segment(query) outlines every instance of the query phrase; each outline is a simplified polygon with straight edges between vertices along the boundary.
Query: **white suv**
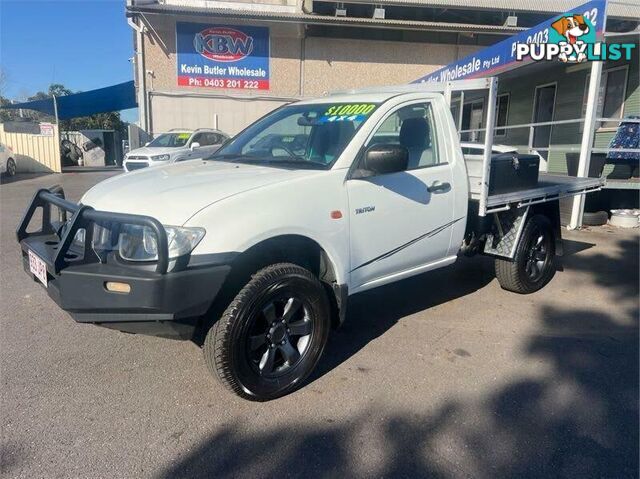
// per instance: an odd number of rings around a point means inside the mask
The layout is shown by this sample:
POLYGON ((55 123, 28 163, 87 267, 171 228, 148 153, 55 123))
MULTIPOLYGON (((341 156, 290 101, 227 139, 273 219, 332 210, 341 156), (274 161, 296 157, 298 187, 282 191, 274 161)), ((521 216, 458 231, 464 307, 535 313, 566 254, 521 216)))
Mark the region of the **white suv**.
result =
POLYGON ((128 172, 146 167, 163 165, 170 163, 193 159, 206 158, 215 152, 230 136, 216 129, 199 129, 195 130, 172 130, 161 134, 141 148, 136 149, 126 154, 123 164, 124 170, 128 172))

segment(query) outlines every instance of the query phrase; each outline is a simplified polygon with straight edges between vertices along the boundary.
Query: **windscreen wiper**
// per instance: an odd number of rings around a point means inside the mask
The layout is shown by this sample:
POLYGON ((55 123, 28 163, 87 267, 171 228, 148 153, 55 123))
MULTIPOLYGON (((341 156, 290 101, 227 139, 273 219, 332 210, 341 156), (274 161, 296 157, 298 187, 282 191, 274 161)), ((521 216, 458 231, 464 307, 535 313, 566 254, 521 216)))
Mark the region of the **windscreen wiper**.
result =
POLYGON ((293 166, 301 166, 311 168, 319 168, 326 169, 328 165, 317 161, 309 160, 303 157, 297 156, 295 157, 269 160, 268 163, 275 164, 287 164, 293 166))
POLYGON ((258 157, 252 155, 234 154, 225 154, 223 155, 215 155, 206 159, 213 161, 217 160, 224 161, 256 164, 266 166, 288 166, 318 169, 326 169, 327 164, 311 160, 307 160, 305 157, 299 156, 286 157, 278 158, 258 157))
POLYGON ((211 161, 218 160, 229 161, 233 162, 242 160, 243 161, 264 161, 259 158, 255 156, 242 154, 224 154, 222 155, 213 155, 207 158, 207 160, 213 160, 211 161))

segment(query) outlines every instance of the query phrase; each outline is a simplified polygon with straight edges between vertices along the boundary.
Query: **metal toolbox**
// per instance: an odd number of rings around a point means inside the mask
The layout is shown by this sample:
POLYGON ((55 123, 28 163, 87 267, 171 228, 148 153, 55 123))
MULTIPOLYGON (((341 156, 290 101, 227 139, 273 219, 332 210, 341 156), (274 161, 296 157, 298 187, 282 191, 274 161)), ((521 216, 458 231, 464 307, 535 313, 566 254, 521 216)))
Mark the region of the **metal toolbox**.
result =
POLYGON ((499 194, 535 188, 538 182, 539 167, 540 159, 538 155, 527 155, 510 153, 492 156, 491 163, 489 189, 489 194, 499 194))

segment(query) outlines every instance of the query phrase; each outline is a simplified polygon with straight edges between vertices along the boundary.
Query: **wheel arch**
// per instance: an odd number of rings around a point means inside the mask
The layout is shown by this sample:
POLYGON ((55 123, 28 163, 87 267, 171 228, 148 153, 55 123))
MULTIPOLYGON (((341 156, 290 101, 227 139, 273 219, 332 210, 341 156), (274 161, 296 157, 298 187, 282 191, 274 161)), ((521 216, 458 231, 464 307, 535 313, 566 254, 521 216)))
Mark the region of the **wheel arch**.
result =
POLYGON ((559 200, 555 200, 553 201, 547 202, 534 205, 531 207, 530 216, 538 214, 545 216, 551 223, 555 241, 555 250, 557 256, 563 256, 563 248, 562 233, 560 213, 559 200))
POLYGON ((335 328, 340 325, 346 313, 346 299, 347 295, 346 284, 339 284, 340 274, 335 263, 328 252, 315 240, 307 236, 299 234, 282 234, 258 241, 239 254, 231 263, 231 271, 206 316, 208 320, 202 325, 204 334, 223 312, 240 290, 256 272, 265 267, 277 263, 291 263, 306 268, 319 279, 323 285, 332 308, 332 324, 335 328))
POLYGON ((289 262, 307 268, 322 281, 329 282, 336 282, 340 276, 335 263, 326 249, 321 246, 319 242, 305 235, 299 234, 281 234, 258 241, 250 246, 235 259, 232 268, 239 265, 246 266, 252 269, 251 265, 255 265, 258 269, 263 266, 277 262, 289 262))
MULTIPOLYGON (((476 227, 467 228, 467 236, 472 238, 471 233, 482 230, 479 228, 488 228, 486 242, 481 253, 500 258, 513 259, 518 245, 522 240, 522 235, 527 223, 535 216, 543 216, 551 223, 553 233, 556 255, 562 256, 562 240, 559 202, 557 200, 523 207, 502 212, 494 213, 495 220, 476 227)), ((463 252, 469 251, 472 255, 474 244, 470 243, 462 248, 463 252)))

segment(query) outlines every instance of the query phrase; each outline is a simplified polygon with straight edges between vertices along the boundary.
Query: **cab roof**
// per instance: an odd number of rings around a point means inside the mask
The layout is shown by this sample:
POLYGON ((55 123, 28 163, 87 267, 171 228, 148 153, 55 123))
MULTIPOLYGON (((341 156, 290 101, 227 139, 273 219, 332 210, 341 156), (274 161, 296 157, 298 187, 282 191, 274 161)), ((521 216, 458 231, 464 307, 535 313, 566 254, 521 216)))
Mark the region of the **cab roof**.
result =
POLYGON ((434 97, 441 94, 425 87, 421 84, 412 84, 408 85, 401 85, 382 87, 376 87, 364 89, 357 89, 332 93, 323 96, 310 99, 305 99, 295 104, 305 104, 340 103, 382 103, 394 97, 401 95, 407 95, 419 93, 423 94, 428 97, 434 97))

